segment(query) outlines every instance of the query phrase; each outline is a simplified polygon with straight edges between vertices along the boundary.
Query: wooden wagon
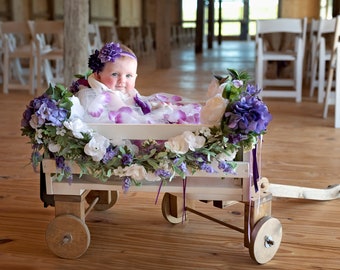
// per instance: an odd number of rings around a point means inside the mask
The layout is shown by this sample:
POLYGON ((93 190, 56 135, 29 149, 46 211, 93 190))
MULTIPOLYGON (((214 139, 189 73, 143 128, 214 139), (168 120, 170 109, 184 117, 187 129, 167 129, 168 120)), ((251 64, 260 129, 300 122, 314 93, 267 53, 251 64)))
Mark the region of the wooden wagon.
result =
MULTIPOLYGON (((272 195, 265 188, 255 192, 252 177, 252 159, 251 152, 241 154, 242 158, 237 161, 236 174, 198 172, 186 178, 185 194, 183 194, 183 178, 176 177, 161 188, 161 193, 164 193, 161 206, 163 216, 169 223, 176 224, 181 223, 187 212, 191 212, 219 223, 234 230, 243 233, 244 246, 248 248, 251 258, 262 265, 272 259, 280 246, 282 235, 282 227, 279 220, 271 216, 271 207, 272 195), (214 201, 214 206, 224 207, 226 201, 236 201, 244 204, 244 228, 239 228, 221 221, 197 211, 191 205, 190 200, 214 201)), ((73 178, 72 185, 66 180, 61 182, 53 181, 53 176, 56 172, 56 165, 54 160, 44 159, 42 163, 42 184, 46 189, 46 196, 53 196, 53 204, 55 208, 55 217, 50 223, 46 232, 46 239, 49 249, 58 256, 64 258, 77 258, 84 254, 90 245, 90 233, 85 222, 86 217, 92 209, 97 210, 106 210, 113 206, 118 198, 118 193, 122 188, 122 181, 117 177, 111 177, 106 183, 87 175, 83 175, 79 178, 80 168, 71 162, 73 178)), ((92 128, 107 138, 112 139, 120 139, 143 140, 147 139, 166 140, 171 137, 181 134, 185 131, 196 131, 201 125, 133 125, 91 124, 92 128)), ((157 194, 160 186, 160 182, 143 181, 142 186, 131 186, 129 191, 152 192, 157 194)))

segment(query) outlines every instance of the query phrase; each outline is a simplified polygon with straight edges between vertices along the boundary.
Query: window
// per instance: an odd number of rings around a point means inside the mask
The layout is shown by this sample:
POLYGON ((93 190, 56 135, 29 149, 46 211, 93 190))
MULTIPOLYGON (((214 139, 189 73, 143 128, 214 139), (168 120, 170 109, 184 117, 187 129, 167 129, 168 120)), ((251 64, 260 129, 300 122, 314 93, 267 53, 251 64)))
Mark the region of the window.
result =
MULTIPOLYGON (((242 22, 244 19, 244 4, 245 0, 221 0, 221 7, 222 10, 221 15, 221 36, 240 36, 241 32, 242 22)), ((278 14, 278 0, 249 0, 249 34, 254 36, 256 29, 255 19, 262 19, 277 18, 278 14)), ((197 3, 197 0, 182 0, 182 15, 183 27, 195 27, 197 3)), ((215 0, 214 7, 215 11, 214 16, 215 21, 214 26, 215 37, 218 33, 219 25, 219 0, 215 0)), ((206 20, 208 17, 208 11, 206 6, 205 16, 206 20)))

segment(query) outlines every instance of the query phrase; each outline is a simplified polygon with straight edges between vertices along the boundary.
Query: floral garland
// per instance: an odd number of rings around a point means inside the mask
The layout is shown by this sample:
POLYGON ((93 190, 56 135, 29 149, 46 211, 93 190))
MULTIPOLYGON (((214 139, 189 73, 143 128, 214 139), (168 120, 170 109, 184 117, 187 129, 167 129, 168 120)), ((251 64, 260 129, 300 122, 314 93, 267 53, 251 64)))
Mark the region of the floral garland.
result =
POLYGON ((165 180, 170 181, 176 174, 184 178, 188 175, 200 170, 210 173, 223 172, 233 174, 237 163, 233 162, 237 153, 241 148, 247 151, 253 149, 261 135, 265 133, 271 117, 267 107, 257 95, 261 92, 256 87, 246 83, 249 79, 248 74, 229 69, 229 74, 225 77, 215 76, 209 87, 208 93, 210 98, 202 110, 202 122, 213 124, 211 128, 199 126, 196 132, 187 131, 180 135, 164 141, 147 140, 143 141, 134 141, 124 140, 119 143, 113 142, 90 128, 81 119, 83 111, 78 99, 68 89, 61 85, 50 86, 44 94, 31 101, 24 112, 21 124, 22 135, 29 137, 32 148, 31 162, 35 170, 44 157, 55 159, 58 170, 54 177, 59 182, 65 178, 72 181, 72 172, 66 160, 74 161, 81 169, 81 174, 87 174, 104 181, 115 175, 123 178, 123 189, 127 190, 131 184, 140 184, 141 180, 156 181, 165 180), (211 119, 211 115, 218 115, 218 119, 211 119))

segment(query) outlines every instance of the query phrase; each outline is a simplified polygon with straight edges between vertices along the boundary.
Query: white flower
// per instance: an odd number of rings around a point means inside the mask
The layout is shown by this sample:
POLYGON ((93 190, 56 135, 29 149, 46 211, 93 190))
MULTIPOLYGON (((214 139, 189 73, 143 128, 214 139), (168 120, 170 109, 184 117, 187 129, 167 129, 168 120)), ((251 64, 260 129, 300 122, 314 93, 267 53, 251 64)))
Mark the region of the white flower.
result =
POLYGON ((200 148, 204 146, 205 142, 205 138, 202 136, 197 136, 193 133, 189 131, 185 131, 183 134, 171 138, 166 142, 165 143, 165 147, 171 151, 172 152, 179 154, 184 154, 189 151, 189 149, 193 151, 197 148, 200 148))
POLYGON ((143 166, 135 164, 130 165, 132 166, 125 167, 123 168, 124 174, 124 176, 128 176, 137 181, 140 181, 145 179, 147 174, 146 170, 143 166))
POLYGON ((61 147, 59 144, 56 144, 52 142, 51 141, 48 145, 48 148, 50 152, 55 153, 60 151, 61 147))
POLYGON ((211 132, 210 128, 206 127, 202 127, 199 131, 199 133, 204 135, 205 137, 209 137, 211 136, 211 132))
POLYGON ((34 129, 36 129, 40 127, 41 125, 38 124, 38 118, 34 113, 31 117, 30 121, 29 122, 30 126, 34 129))
POLYGON ((155 181, 159 181, 162 179, 154 173, 152 172, 147 172, 145 176, 145 180, 155 182, 155 181))
POLYGON ((237 150, 231 151, 231 150, 226 153, 218 153, 220 154, 216 155, 216 159, 219 161, 233 161, 235 159, 237 152, 237 150))
POLYGON ((43 143, 42 138, 43 137, 42 134, 43 130, 41 129, 37 129, 36 128, 35 139, 38 144, 42 144, 43 143))
POLYGON ((91 156, 94 161, 100 161, 103 157, 106 152, 106 151, 107 148, 110 144, 109 140, 105 137, 101 135, 96 133, 89 142, 85 145, 84 150, 84 151, 87 155, 91 156))
POLYGON ((172 152, 179 154, 184 154, 189 151, 189 146, 182 135, 181 135, 169 139, 166 143, 165 141, 165 147, 171 151, 172 152))
POLYGON ((228 101, 225 99, 219 94, 209 99, 206 103, 202 108, 200 112, 200 120, 202 124, 215 125, 219 125, 225 112, 227 105, 228 101))
POLYGON ((64 136, 66 133, 66 129, 63 127, 56 127, 56 135, 64 136))
POLYGON ((71 114, 69 118, 71 120, 78 118, 82 119, 84 115, 85 111, 84 109, 80 103, 79 98, 75 96, 73 96, 68 99, 73 103, 71 104, 73 104, 71 108, 71 114))
POLYGON ((243 85, 243 81, 241 80, 233 80, 232 82, 235 87, 238 88, 242 87, 243 85))
POLYGON ((72 120, 68 120, 63 123, 66 128, 72 131, 72 132, 74 136, 75 137, 79 139, 83 139, 83 137, 82 133, 91 133, 91 131, 88 127, 82 120, 78 119, 74 119, 72 120))
POLYGON ((205 139, 203 136, 197 136, 193 133, 189 131, 185 131, 183 134, 184 138, 187 142, 190 150, 195 151, 195 149, 196 149, 200 148, 204 146, 206 140, 205 139))

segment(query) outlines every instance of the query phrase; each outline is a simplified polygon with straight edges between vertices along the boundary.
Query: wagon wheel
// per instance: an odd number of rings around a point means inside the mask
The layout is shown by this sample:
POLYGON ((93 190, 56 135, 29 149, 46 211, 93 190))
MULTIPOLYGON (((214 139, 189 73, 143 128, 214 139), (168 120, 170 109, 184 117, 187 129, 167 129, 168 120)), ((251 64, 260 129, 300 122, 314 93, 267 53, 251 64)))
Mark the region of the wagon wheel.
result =
POLYGON ((90 233, 87 226, 84 221, 77 217, 69 214, 58 216, 51 221, 47 228, 46 233, 46 241, 49 248, 54 254, 62 258, 71 259, 75 259, 81 256, 85 253, 89 246, 90 242, 90 233))
POLYGON ((115 205, 118 200, 119 196, 119 192, 114 190, 113 191, 101 190, 93 190, 89 192, 90 193, 86 196, 86 200, 90 205, 94 200, 95 198, 99 197, 99 201, 95 204, 94 209, 94 210, 99 211, 104 211, 109 209, 114 205, 115 205))
POLYGON ((264 264, 268 262, 273 258, 277 251, 280 245, 282 238, 282 227, 280 222, 278 219, 267 216, 259 220, 256 224, 252 232, 251 237, 251 241, 249 250, 251 258, 260 264, 264 264))
POLYGON ((182 222, 183 222, 183 207, 182 205, 178 206, 178 202, 180 201, 176 196, 169 193, 165 193, 162 200, 162 213, 164 218, 169 222, 173 224, 178 224, 182 222))

